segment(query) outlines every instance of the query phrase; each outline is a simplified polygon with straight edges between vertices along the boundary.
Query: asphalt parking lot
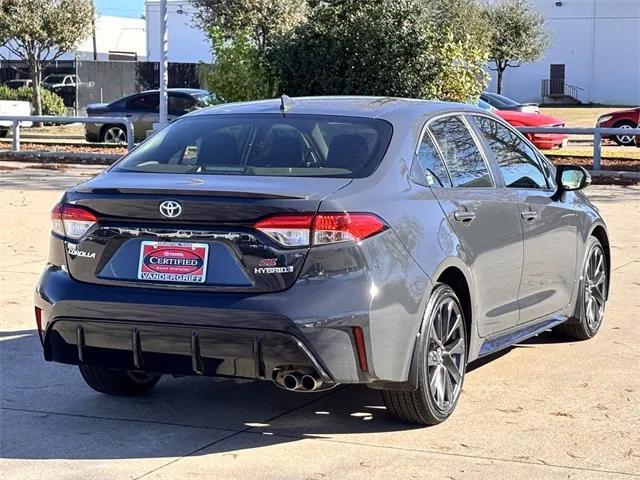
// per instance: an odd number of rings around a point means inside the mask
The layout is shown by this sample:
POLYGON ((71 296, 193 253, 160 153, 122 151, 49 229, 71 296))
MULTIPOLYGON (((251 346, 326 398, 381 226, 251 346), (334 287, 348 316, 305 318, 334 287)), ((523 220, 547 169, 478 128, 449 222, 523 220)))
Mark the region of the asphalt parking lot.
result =
POLYGON ((139 398, 112 398, 92 392, 84 383, 75 367, 44 362, 34 325, 31 294, 47 255, 50 207, 58 200, 62 188, 96 172, 79 167, 62 172, 24 168, 0 171, 0 303, 0 479, 50 479, 332 479, 389 478, 408 479, 640 479, 640 187, 592 187, 586 191, 609 222, 613 258, 613 278, 605 322, 597 338, 587 342, 564 342, 546 333, 470 367, 459 407, 448 422, 433 428, 414 428, 392 422, 386 413, 378 392, 361 387, 342 387, 323 394, 293 394, 268 384, 220 382, 202 378, 164 378, 150 396, 139 398))

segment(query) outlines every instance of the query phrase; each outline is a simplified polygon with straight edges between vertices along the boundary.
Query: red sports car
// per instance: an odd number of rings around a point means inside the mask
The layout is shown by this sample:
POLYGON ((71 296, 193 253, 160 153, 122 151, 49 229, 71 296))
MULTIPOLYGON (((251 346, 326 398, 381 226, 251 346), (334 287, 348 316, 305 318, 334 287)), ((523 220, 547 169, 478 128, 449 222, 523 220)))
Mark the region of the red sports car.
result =
MULTIPOLYGON (((565 127, 564 121, 544 114, 528 113, 516 111, 497 110, 493 112, 515 127, 565 127)), ((566 146, 568 135, 560 133, 549 134, 527 133, 526 136, 537 148, 547 150, 566 146)))
MULTIPOLYGON (((638 128, 640 125, 640 107, 630 109, 611 112, 599 117, 597 121, 597 127, 606 128, 638 128)), ((618 136, 607 137, 613 140, 619 145, 626 146, 634 146, 634 135, 616 135, 618 136)))

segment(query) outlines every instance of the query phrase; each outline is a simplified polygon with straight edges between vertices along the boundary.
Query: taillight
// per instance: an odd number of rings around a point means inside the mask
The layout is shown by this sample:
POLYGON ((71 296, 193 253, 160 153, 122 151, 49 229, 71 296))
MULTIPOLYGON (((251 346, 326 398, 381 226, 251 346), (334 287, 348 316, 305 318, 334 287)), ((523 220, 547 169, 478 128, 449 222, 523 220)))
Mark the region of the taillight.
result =
POLYGON ((279 243, 285 246, 305 246, 309 245, 310 237, 310 232, 314 215, 280 215, 266 218, 256 223, 255 228, 261 231, 279 243))
POLYGON ((91 227, 97 223, 98 219, 93 213, 88 210, 78 206, 67 204, 57 204, 53 209, 51 214, 52 224, 52 229, 56 234, 73 239, 80 239, 91 227))
POLYGON ((352 241, 359 241, 372 236, 385 230, 387 226, 378 216, 368 213, 323 213, 315 215, 308 214, 294 215, 278 215, 266 218, 255 224, 255 228, 266 234, 284 246, 301 246, 329 244, 352 241))

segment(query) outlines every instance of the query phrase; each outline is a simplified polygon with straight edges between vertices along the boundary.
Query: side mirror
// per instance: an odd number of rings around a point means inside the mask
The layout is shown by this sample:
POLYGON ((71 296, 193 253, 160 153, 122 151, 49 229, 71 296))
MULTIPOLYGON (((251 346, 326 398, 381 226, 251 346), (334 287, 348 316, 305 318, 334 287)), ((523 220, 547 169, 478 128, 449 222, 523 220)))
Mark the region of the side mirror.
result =
POLYGON ((556 178, 556 182, 558 186, 558 192, 573 191, 584 189, 591 184, 591 175, 581 166, 561 165, 557 167, 556 178))

